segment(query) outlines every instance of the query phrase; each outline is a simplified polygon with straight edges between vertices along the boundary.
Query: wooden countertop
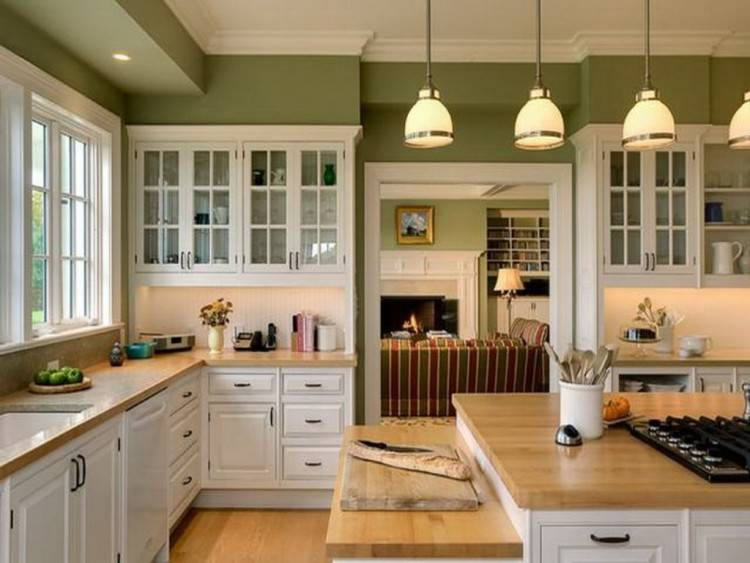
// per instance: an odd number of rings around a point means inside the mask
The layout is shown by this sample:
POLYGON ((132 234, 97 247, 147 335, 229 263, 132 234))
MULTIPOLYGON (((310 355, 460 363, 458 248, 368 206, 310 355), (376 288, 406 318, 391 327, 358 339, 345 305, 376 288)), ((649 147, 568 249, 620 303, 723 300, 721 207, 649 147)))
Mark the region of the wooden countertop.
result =
POLYGON ((660 367, 750 367, 750 348, 730 349, 723 349, 719 348, 708 351, 705 355, 697 357, 683 358, 676 353, 670 354, 660 354, 650 350, 647 356, 641 357, 634 355, 632 345, 625 344, 620 347, 620 353, 615 363, 615 367, 641 367, 645 366, 660 367))
MULTIPOLYGON (((532 509, 615 508, 750 508, 750 484, 711 484, 678 463, 631 436, 626 428, 606 429, 602 438, 584 443, 580 448, 565 448, 554 444, 554 434, 559 422, 559 398, 553 394, 524 394, 466 395, 453 395, 453 404, 519 507, 532 509)), ((744 399, 740 394, 622 393, 630 400, 633 413, 650 418, 663 418, 668 415, 736 416, 744 411, 744 399)))
POLYGON ((93 383, 92 388, 79 392, 55 395, 34 395, 25 390, 0 397, 0 413, 16 410, 48 410, 50 406, 61 407, 69 406, 81 411, 67 423, 54 426, 27 439, 18 442, 9 447, 0 449, 0 480, 69 442, 99 424, 125 411, 143 400, 165 388, 173 381, 191 370, 205 365, 218 367, 239 366, 254 367, 263 366, 300 367, 355 367, 357 359, 356 355, 341 352, 323 353, 299 353, 283 350, 264 353, 249 353, 228 351, 220 355, 210 355, 207 350, 198 349, 193 351, 163 354, 144 360, 126 360, 124 367, 111 368, 107 362, 83 370, 93 383))
MULTIPOLYGON (((349 559, 381 557, 386 558, 479 558, 484 557, 507 558, 522 558, 523 544, 510 521, 476 466, 472 468, 486 501, 477 511, 413 511, 405 512, 383 511, 341 511, 339 507, 343 466, 346 454, 342 448, 337 480, 334 491, 326 541, 328 557, 349 559)), ((453 426, 426 428, 367 426, 354 426, 346 429, 344 444, 353 439, 365 438, 395 443, 412 444, 451 443, 465 451, 465 446, 453 426)))

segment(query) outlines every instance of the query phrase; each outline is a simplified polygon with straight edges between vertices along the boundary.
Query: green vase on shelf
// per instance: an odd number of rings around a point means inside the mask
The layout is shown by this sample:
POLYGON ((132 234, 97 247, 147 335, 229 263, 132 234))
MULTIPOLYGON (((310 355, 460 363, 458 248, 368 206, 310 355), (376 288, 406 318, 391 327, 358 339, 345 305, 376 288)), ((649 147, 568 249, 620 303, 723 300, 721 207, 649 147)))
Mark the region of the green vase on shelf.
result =
POLYGON ((336 173, 334 164, 325 164, 324 166, 323 179, 324 185, 328 186, 332 186, 336 184, 336 173))

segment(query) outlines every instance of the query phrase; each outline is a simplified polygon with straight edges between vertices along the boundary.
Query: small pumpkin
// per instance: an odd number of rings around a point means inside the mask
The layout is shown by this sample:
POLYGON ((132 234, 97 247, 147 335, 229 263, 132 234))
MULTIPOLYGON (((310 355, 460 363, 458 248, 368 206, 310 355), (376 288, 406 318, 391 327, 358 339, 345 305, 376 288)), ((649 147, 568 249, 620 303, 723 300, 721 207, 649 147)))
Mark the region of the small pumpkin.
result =
POLYGON ((624 397, 620 396, 616 396, 606 402, 603 407, 603 419, 607 421, 615 420, 626 417, 630 414, 630 402, 624 397))

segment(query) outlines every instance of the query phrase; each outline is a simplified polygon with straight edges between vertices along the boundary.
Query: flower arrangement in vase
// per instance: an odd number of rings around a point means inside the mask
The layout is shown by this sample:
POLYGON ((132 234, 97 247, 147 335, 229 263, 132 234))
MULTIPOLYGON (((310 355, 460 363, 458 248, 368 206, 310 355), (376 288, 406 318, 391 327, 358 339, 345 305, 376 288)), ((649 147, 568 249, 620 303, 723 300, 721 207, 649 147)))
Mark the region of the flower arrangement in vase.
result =
POLYGON ((233 311, 233 304, 229 301, 225 301, 223 297, 217 300, 200 308, 199 317, 203 325, 208 326, 208 345, 210 354, 218 354, 222 352, 224 347, 224 330, 229 321, 229 316, 233 311))

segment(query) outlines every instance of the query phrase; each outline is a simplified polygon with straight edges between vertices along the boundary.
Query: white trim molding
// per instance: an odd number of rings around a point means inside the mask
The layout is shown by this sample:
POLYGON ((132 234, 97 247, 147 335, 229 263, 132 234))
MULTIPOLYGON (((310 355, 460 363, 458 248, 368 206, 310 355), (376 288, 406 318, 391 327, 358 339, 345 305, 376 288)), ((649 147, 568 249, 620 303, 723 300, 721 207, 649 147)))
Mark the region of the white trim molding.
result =
MULTIPOLYGON (((381 271, 380 230, 381 226, 380 207, 382 186, 390 184, 436 184, 441 183, 458 185, 493 184, 543 184, 548 186, 550 222, 550 303, 551 343, 558 349, 564 349, 574 341, 573 281, 574 275, 573 234, 573 180, 571 164, 510 163, 365 163, 364 208, 368 210, 365 215, 364 238, 364 270, 365 360, 365 424, 374 424, 380 420, 380 291, 381 271)), ((557 378, 554 372, 551 381, 551 390, 557 391, 557 378)))
POLYGON ((232 55, 250 54, 255 55, 340 55, 361 56, 365 47, 373 38, 373 31, 297 31, 289 33, 284 31, 273 31, 219 30, 210 39, 206 50, 211 54, 232 55))
POLYGON ((477 262, 483 250, 469 251, 380 251, 381 281, 388 280, 426 281, 438 280, 455 282, 458 301, 458 337, 463 338, 476 338, 478 331, 478 292, 479 288, 478 277, 479 270, 477 262))

